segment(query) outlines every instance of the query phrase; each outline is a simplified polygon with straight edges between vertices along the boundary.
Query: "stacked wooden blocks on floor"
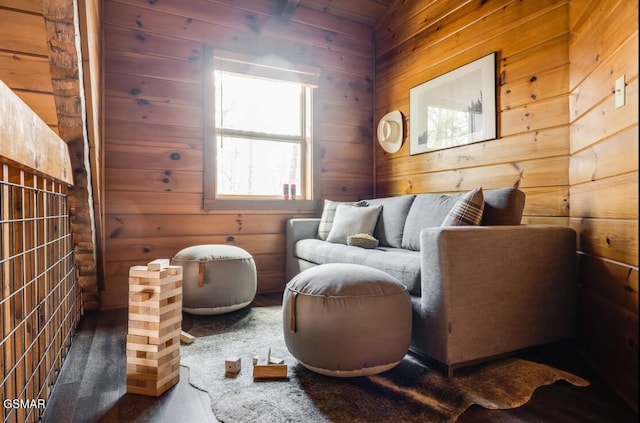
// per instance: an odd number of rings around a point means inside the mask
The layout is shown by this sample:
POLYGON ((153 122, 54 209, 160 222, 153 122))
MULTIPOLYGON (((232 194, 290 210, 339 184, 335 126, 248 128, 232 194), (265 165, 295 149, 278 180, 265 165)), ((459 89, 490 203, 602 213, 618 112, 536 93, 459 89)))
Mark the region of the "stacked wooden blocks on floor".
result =
POLYGON ((266 348, 258 354, 257 359, 254 359, 253 376, 254 381, 261 380, 271 380, 288 379, 288 368, 286 364, 282 364, 284 360, 278 359, 272 359, 270 348, 266 348))
POLYGON ((182 315, 182 266, 171 266, 168 258, 151 261, 147 266, 134 266, 129 269, 129 305, 128 330, 126 347, 127 367, 127 392, 158 397, 179 381, 180 365, 180 346, 182 315))

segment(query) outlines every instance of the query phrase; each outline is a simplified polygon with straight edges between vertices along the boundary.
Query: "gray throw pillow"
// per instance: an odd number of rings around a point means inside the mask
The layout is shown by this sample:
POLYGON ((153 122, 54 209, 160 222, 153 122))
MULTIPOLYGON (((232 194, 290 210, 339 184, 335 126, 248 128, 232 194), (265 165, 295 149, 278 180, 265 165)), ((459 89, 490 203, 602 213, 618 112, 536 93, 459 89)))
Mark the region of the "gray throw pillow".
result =
POLYGON ((382 206, 365 207, 361 207, 339 204, 336 209, 332 227, 327 237, 327 241, 335 243, 339 243, 346 244, 348 236, 361 233, 372 235, 376 225, 382 206))
POLYGON ((367 200, 370 206, 382 205, 382 209, 373 236, 379 240, 381 246, 387 246, 397 248, 402 248, 402 240, 405 223, 409 210, 414 200, 415 195, 404 195, 402 196, 384 198, 367 200))

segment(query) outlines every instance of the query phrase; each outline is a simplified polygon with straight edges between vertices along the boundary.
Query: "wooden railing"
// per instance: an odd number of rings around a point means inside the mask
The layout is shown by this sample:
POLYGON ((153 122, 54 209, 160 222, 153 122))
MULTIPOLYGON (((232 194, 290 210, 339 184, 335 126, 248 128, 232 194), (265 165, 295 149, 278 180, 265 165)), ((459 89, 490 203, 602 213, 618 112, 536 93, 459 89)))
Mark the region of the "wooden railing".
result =
POLYGON ((0 80, 0 278, 2 285, 0 297, 0 396, 3 406, 2 422, 37 422, 43 411, 60 368, 69 348, 82 311, 80 295, 73 258, 73 244, 66 190, 73 183, 67 145, 43 122, 0 80))

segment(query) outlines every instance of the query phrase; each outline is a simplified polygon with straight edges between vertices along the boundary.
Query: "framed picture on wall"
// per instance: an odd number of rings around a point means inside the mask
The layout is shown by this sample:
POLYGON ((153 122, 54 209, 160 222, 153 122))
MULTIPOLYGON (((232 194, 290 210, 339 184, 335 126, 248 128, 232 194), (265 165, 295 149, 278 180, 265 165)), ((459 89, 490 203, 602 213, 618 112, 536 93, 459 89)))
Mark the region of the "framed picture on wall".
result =
POLYGON ((496 138, 496 54, 495 52, 410 89, 410 155, 449 148, 496 138))

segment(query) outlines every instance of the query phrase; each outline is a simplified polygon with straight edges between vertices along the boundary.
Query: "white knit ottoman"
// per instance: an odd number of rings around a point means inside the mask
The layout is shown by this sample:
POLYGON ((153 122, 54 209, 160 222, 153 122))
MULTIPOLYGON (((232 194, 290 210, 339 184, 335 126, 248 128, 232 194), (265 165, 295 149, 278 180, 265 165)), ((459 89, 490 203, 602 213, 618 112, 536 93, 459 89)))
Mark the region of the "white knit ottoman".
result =
POLYGON ((411 337, 412 319, 410 298, 406 287, 394 277, 376 269, 356 264, 322 264, 308 269, 298 274, 287 284, 283 299, 283 326, 285 343, 290 352, 302 365, 315 372, 326 375, 342 377, 371 375, 388 370, 397 365, 407 353, 411 337))
POLYGON ((205 315, 226 313, 240 309, 250 304, 255 297, 257 286, 256 268, 253 257, 243 249, 235 246, 210 244, 189 247, 182 250, 175 255, 171 261, 173 265, 183 266, 183 310, 192 314, 205 315))

